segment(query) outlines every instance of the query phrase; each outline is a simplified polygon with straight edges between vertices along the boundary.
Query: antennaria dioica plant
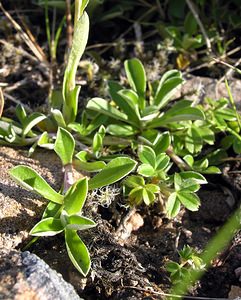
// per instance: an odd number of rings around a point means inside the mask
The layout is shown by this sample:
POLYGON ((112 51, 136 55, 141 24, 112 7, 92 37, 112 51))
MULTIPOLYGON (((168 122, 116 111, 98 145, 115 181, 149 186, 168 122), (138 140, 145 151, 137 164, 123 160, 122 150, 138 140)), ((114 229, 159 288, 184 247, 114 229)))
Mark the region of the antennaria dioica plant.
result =
MULTIPOLYGON (((183 206, 192 211, 197 211, 201 203, 196 193, 201 185, 208 183, 203 175, 221 172, 216 166, 210 166, 211 155, 204 156, 200 153, 206 145, 214 146, 215 134, 222 132, 228 133, 221 143, 226 148, 233 146, 235 152, 240 153, 240 127, 237 112, 228 107, 228 100, 224 99, 218 101, 206 100, 206 105, 196 105, 187 99, 176 100, 172 97, 183 82, 182 74, 177 70, 168 70, 158 82, 148 83, 144 67, 139 59, 135 58, 124 61, 124 66, 129 87, 123 86, 113 81, 108 82, 110 100, 97 97, 90 99, 85 110, 81 115, 81 121, 77 118, 80 87, 76 83, 76 72, 87 43, 89 31, 89 19, 85 10, 88 4, 87 0, 75 1, 75 18, 73 42, 69 55, 63 81, 62 96, 57 102, 52 102, 51 112, 47 116, 37 112, 28 115, 23 106, 19 105, 16 109, 17 122, 2 117, 0 121, 0 143, 4 145, 9 144, 17 146, 31 145, 30 152, 32 153, 36 146, 54 150, 61 160, 64 171, 64 182, 61 191, 56 191, 31 168, 24 166, 17 166, 10 171, 11 176, 24 187, 39 194, 49 202, 41 219, 29 233, 35 237, 48 236, 64 233, 66 247, 71 260, 80 273, 86 276, 90 268, 90 256, 86 246, 79 236, 77 232, 96 226, 95 222, 83 216, 82 211, 88 191, 107 186, 123 179, 122 183, 123 193, 131 206, 150 205, 157 201, 163 201, 168 217, 175 217, 183 206), (83 178, 75 182, 72 178, 73 164, 82 170, 97 173, 91 179, 83 178), (127 153, 133 158, 127 157, 127 153)), ((0 117, 4 101, 0 97, 0 117)))

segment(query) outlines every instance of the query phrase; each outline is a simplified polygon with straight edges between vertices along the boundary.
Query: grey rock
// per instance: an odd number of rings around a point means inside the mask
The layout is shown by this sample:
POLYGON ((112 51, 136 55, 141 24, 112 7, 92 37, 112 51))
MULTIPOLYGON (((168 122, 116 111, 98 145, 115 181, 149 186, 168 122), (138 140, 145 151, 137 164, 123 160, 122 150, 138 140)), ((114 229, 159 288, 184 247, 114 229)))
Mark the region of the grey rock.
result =
POLYGON ((42 260, 35 255, 27 251, 22 253, 17 251, 11 251, 8 253, 0 253, 0 299, 9 300, 13 299, 18 300, 82 300, 80 298, 72 286, 64 280, 62 276, 52 269, 42 260))

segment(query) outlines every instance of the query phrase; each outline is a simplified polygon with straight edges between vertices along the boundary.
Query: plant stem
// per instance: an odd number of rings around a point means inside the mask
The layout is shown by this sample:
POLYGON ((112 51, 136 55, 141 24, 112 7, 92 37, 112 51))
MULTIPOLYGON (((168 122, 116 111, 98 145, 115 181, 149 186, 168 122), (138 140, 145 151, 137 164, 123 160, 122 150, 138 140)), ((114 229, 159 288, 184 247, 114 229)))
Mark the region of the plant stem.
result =
POLYGON ((170 145, 166 151, 166 153, 180 169, 181 170, 191 170, 191 169, 179 156, 174 153, 172 145, 171 147, 170 145))
POLYGON ((63 190, 63 194, 65 194, 70 187, 71 186, 73 185, 75 181, 73 175, 73 166, 72 164, 68 164, 64 166, 64 177, 63 190))

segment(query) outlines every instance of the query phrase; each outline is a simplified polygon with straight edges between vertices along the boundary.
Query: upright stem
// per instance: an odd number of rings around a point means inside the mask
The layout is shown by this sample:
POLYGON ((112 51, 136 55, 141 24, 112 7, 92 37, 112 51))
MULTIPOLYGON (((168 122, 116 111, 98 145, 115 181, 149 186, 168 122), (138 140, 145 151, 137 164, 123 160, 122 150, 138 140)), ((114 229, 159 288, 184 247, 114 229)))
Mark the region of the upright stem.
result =
POLYGON ((70 187, 71 186, 74 184, 73 169, 73 168, 72 164, 68 164, 64 166, 64 179, 63 194, 65 194, 70 187))

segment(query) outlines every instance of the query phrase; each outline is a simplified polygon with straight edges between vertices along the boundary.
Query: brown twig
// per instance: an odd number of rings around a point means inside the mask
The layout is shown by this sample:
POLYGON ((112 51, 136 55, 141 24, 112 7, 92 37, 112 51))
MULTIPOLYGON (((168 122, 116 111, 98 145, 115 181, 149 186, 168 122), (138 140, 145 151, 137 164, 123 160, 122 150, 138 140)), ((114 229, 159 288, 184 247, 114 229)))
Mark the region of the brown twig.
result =
MULTIPOLYGON (((140 291, 157 295, 164 296, 169 298, 170 297, 174 299, 176 298, 183 299, 184 297, 184 296, 180 295, 172 294, 161 292, 155 291, 151 289, 147 288, 144 288, 132 286, 124 286, 121 288, 128 289, 133 289, 139 291, 140 291)), ((209 298, 205 297, 189 296, 185 296, 185 300, 186 299, 197 300, 228 300, 228 298, 209 298)))
POLYGON ((207 34, 203 24, 202 23, 201 19, 200 19, 196 9, 194 6, 194 5, 191 0, 186 0, 186 2, 194 17, 199 26, 205 40, 206 45, 209 52, 212 52, 211 43, 209 38, 207 34))
POLYGON ((17 32, 19 32, 20 35, 23 40, 36 57, 39 61, 43 62, 47 62, 46 56, 45 55, 41 48, 36 47, 36 46, 28 35, 21 27, 11 16, 4 8, 2 5, 1 1, 0 4, 0 8, 3 12, 6 17, 11 23, 14 27, 17 32))
POLYGON ((166 149, 166 153, 173 161, 182 171, 182 169, 185 170, 189 170, 191 169, 179 156, 174 153, 172 146, 169 146, 167 150, 166 149))

